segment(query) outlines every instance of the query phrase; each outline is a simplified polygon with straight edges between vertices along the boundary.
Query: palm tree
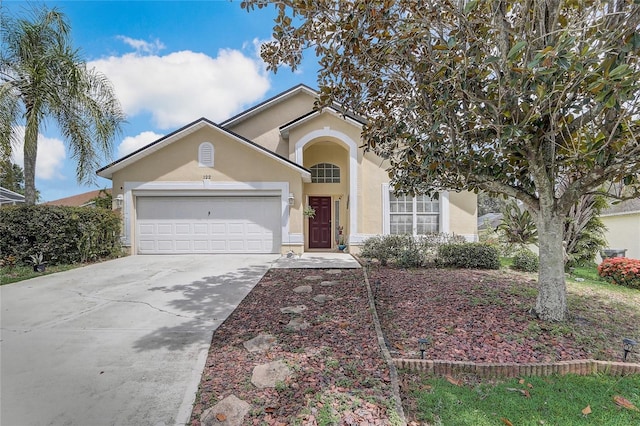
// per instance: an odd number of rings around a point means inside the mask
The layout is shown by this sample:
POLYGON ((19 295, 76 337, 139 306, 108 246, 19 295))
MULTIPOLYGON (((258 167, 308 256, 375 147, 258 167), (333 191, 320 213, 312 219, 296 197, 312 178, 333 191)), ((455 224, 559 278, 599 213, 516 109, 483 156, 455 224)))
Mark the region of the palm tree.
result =
POLYGON ((24 125, 24 161, 25 199, 27 204, 35 204, 36 198, 35 183, 35 170, 40 126, 50 117, 57 124, 77 165, 76 173, 78 182, 88 183, 94 181, 94 172, 102 158, 100 153, 110 158, 113 138, 118 134, 125 115, 110 83, 105 76, 93 69, 88 69, 85 62, 80 58, 79 51, 71 46, 70 27, 64 14, 55 9, 43 8, 33 10, 33 20, 20 19, 6 16, 0 17, 0 32, 2 47, 0 59, 0 158, 7 158, 11 153, 16 141, 16 126, 24 125))

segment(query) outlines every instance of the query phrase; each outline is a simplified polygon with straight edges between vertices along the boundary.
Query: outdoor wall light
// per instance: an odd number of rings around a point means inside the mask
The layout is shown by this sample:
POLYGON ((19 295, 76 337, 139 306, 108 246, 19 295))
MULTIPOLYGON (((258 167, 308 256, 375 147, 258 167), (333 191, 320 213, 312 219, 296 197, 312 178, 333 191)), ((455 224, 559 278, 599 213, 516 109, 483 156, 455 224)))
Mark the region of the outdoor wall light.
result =
POLYGON ((295 201, 294 194, 289 192, 288 201, 289 206, 293 206, 295 201))
POLYGON ((121 209, 123 206, 123 204, 124 198, 122 194, 118 194, 115 199, 117 209, 121 209))
POLYGON ((637 345, 637 342, 633 340, 628 338, 624 338, 623 341, 623 345, 624 355, 623 360, 626 361, 627 357, 630 352, 633 352, 633 348, 637 345))
POLYGON ((419 348, 421 355, 421 359, 424 359, 425 352, 429 344, 429 340, 426 338, 419 338, 418 341, 419 348))

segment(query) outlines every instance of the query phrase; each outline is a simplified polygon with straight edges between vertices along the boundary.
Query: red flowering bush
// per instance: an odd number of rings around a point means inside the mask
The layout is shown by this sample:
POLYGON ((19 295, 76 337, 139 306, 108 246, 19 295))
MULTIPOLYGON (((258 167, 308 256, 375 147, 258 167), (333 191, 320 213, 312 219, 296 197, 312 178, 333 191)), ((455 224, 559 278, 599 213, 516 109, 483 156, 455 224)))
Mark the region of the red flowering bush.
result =
POLYGON ((609 282, 615 284, 637 289, 640 289, 640 260, 620 257, 606 258, 598 267, 598 271, 599 275, 609 282))

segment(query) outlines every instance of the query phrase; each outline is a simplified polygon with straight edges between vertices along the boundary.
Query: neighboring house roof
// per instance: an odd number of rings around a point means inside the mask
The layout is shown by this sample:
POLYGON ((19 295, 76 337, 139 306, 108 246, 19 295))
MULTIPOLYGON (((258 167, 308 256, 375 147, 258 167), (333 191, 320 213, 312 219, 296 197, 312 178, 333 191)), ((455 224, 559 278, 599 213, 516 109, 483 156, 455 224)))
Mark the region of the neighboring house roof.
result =
POLYGON ((484 229, 496 228, 500 223, 502 219, 503 215, 502 213, 488 213, 477 218, 477 225, 479 230, 484 229))
POLYGON ((605 216, 616 215, 640 213, 640 198, 636 198, 620 202, 620 203, 611 206, 607 209, 601 212, 600 216, 605 216))
POLYGON ((0 187, 0 205, 11 205, 25 202, 25 196, 17 193, 3 187, 0 187))
MULTIPOLYGON (((62 206, 70 206, 81 207, 90 205, 94 204, 93 199, 99 197, 102 190, 95 190, 56 200, 55 200, 44 203, 45 205, 62 206)), ((106 189, 106 193, 111 193, 111 189, 106 189)))
POLYGON ((102 177, 110 179, 113 173, 146 156, 204 127, 209 127, 227 135, 238 142, 267 156, 272 158, 286 166, 292 168, 301 173, 302 177, 305 182, 311 182, 311 175, 309 170, 270 150, 247 139, 240 135, 222 127, 211 121, 205 118, 201 118, 139 149, 127 155, 98 170, 97 174, 102 177))

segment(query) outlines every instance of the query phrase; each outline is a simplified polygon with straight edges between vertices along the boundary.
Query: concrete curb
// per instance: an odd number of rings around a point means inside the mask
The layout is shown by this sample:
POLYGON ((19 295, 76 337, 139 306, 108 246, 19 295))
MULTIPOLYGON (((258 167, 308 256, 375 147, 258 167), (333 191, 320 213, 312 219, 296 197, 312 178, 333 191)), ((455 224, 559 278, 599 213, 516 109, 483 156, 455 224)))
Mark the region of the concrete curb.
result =
POLYGON ((391 356, 386 346, 376 309, 374 300, 367 273, 367 268, 362 268, 364 278, 368 296, 370 309, 372 315, 378 343, 384 358, 388 365, 392 390, 392 398, 394 402, 396 412, 405 426, 407 424, 400 395, 399 380, 395 361, 391 356))
POLYGON ((478 363, 458 361, 408 359, 393 359, 394 365, 398 368, 424 372, 431 375, 440 376, 463 374, 471 374, 485 378, 535 376, 547 376, 555 374, 563 375, 568 374, 586 375, 597 374, 605 374, 613 376, 620 376, 636 374, 640 374, 640 364, 619 362, 601 361, 589 359, 583 360, 563 361, 551 363, 527 363, 523 364, 511 363, 478 363))

